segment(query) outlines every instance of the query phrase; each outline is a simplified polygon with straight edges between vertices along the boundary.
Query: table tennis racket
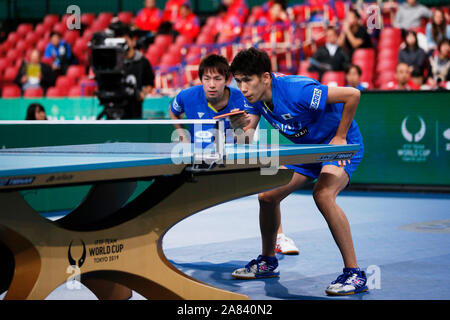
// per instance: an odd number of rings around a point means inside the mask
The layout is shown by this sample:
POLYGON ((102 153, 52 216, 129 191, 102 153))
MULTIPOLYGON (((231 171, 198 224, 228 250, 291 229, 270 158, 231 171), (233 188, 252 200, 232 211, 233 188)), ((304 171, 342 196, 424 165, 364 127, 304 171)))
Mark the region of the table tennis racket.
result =
POLYGON ((249 112, 246 110, 236 110, 238 111, 234 111, 216 116, 212 118, 215 119, 220 119, 231 116, 245 114, 249 112))

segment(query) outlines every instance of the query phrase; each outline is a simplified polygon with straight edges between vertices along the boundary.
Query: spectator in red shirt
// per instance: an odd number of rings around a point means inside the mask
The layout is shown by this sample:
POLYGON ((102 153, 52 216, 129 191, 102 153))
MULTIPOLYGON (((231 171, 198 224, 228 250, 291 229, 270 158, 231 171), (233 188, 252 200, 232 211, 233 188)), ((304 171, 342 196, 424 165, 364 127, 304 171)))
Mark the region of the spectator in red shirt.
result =
POLYGON ((412 81, 411 76, 411 71, 407 63, 401 62, 396 66, 395 80, 387 84, 387 89, 392 90, 419 90, 420 88, 412 81))
POLYGON ((285 32, 290 29, 290 21, 286 12, 286 7, 280 2, 274 2, 265 16, 262 17, 259 21, 259 32, 262 36, 265 42, 276 42, 280 43, 285 41, 285 32))
POLYGON ((228 14, 232 16, 234 16, 241 22, 239 23, 244 23, 247 17, 249 11, 245 0, 222 0, 222 4, 226 6, 228 10, 228 14))
POLYGON ((163 21, 167 21, 172 23, 175 24, 179 18, 181 6, 184 5, 190 5, 189 0, 168 0, 165 5, 163 13, 163 21))
POLYGON ((233 14, 229 14, 228 8, 224 4, 220 4, 218 10, 218 17, 213 27, 212 32, 216 38, 220 36, 226 39, 233 38, 240 35, 242 31, 242 24, 238 17, 233 14))
POLYGON ((200 25, 199 20, 195 14, 191 11, 190 5, 184 4, 180 8, 180 15, 173 27, 178 33, 183 35, 192 39, 196 38, 200 31, 200 25))
POLYGON ((162 11, 156 7, 156 0, 145 0, 145 7, 138 13, 135 21, 136 27, 142 30, 146 31, 150 31, 156 33, 162 21, 162 11))

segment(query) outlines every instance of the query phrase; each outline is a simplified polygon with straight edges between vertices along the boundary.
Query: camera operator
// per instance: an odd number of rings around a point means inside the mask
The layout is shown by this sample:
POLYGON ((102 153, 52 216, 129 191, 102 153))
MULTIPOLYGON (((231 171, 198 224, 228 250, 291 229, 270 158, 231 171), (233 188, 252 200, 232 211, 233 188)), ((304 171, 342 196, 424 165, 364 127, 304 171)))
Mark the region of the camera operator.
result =
POLYGON ((142 111, 143 101, 146 95, 153 89, 155 77, 150 63, 141 52, 135 49, 136 43, 133 32, 129 26, 118 21, 109 27, 114 31, 115 38, 123 38, 126 40, 128 48, 126 54, 124 63, 125 67, 125 81, 127 85, 126 90, 130 97, 128 106, 126 107, 122 119, 142 119, 142 111))

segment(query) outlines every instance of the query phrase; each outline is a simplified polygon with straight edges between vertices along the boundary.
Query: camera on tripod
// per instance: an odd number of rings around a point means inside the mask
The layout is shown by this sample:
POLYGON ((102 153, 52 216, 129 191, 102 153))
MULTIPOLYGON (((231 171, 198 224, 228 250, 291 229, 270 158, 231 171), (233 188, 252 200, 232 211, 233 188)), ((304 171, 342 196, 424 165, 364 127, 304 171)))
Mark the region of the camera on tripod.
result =
POLYGON ((128 106, 136 99, 136 89, 133 85, 126 82, 126 58, 129 47, 125 38, 118 38, 123 35, 119 30, 115 30, 111 27, 105 31, 95 33, 92 38, 91 43, 91 64, 98 86, 97 96, 100 104, 104 107, 103 111, 98 115, 97 119, 101 119, 104 115, 108 119, 121 119, 124 115, 128 106))

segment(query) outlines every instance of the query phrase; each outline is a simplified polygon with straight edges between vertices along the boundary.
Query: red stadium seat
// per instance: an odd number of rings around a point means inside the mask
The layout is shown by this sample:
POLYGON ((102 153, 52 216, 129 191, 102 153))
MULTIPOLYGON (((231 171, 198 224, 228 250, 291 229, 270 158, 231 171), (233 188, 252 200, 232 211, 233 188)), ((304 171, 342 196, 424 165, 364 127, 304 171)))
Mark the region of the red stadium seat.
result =
POLYGON ((16 31, 19 36, 23 38, 24 37, 30 32, 34 29, 33 28, 32 24, 27 23, 23 23, 18 26, 16 31))
POLYGON ((2 74, 4 70, 6 70, 7 67, 10 66, 10 62, 9 62, 10 60, 6 58, 0 58, 0 74, 2 74))
POLYGON ((40 37, 40 35, 35 32, 31 31, 26 35, 25 39, 24 39, 28 46, 32 46, 37 43, 40 37))
POLYGON ((58 32, 62 37, 68 29, 67 30, 67 25, 63 22, 59 22, 55 24, 54 24, 52 28, 52 31, 58 32))
POLYGON ((94 96, 94 95, 98 88, 97 85, 96 81, 88 79, 84 79, 80 80, 80 88, 82 96, 94 96))
POLYGON ((42 36, 49 32, 50 31, 50 27, 47 25, 45 25, 42 23, 38 24, 37 24, 35 28, 35 34, 39 35, 37 36, 42 36))
POLYGON ((46 93, 46 97, 64 97, 65 95, 59 88, 55 87, 49 87, 46 93))
POLYGON ((55 86, 66 96, 69 90, 75 83, 74 79, 71 78, 67 76, 59 76, 56 81, 56 82, 55 86))
POLYGON ((13 83, 17 75, 18 71, 19 70, 15 67, 11 66, 9 68, 8 66, 4 72, 3 77, 3 81, 7 83, 13 83))
POLYGON ((78 82, 85 74, 85 67, 80 65, 72 65, 68 67, 66 74, 66 76, 72 79, 73 79, 74 83, 78 82))
POLYGON ((328 85, 343 86, 345 85, 345 73, 340 71, 328 71, 323 74, 321 81, 324 85, 328 85))
POLYGON ((29 47, 25 40, 22 39, 17 42, 15 47, 16 51, 22 54, 27 51, 27 50, 29 47))
POLYGON ((95 20, 95 14, 91 13, 84 13, 82 14, 80 19, 81 23, 87 26, 90 26, 95 20))
POLYGON ((82 96, 81 91, 81 90, 80 86, 75 86, 71 88, 70 89, 68 93, 68 96, 71 97, 80 97, 82 96))
POLYGON ((380 40, 387 39, 393 39, 399 41, 401 41, 401 29, 395 28, 383 28, 381 31, 380 36, 380 40))
POLYGON ((130 24, 132 22, 133 18, 133 12, 119 12, 117 16, 118 20, 126 24, 130 24))
POLYGON ((40 87, 36 87, 38 88, 30 88, 26 89, 24 93, 24 97, 32 98, 33 97, 43 97, 43 89, 40 87))
POLYGON ((15 32, 11 32, 11 34, 10 32, 7 38, 7 42, 8 40, 12 45, 16 45, 14 44, 19 40, 20 40, 21 37, 15 32))
POLYGON ((359 49, 355 50, 353 54, 352 59, 364 59, 369 61, 373 61, 375 58, 375 53, 374 49, 369 48, 365 48, 363 49, 359 49))
POLYGON ((173 40, 171 35, 158 35, 155 37, 154 44, 154 45, 163 47, 164 48, 168 48, 170 44, 171 44, 173 40))
POLYGON ((12 84, 8 85, 5 85, 2 90, 2 98, 17 98, 21 96, 21 92, 20 88, 16 85, 12 84))
POLYGON ((73 47, 75 43, 75 42, 79 37, 80 35, 78 30, 69 30, 64 33, 63 39, 73 47))
POLYGON ((397 65, 397 60, 391 60, 387 59, 385 60, 379 61, 376 66, 376 69, 377 73, 378 73, 389 70, 395 70, 397 65))
POLYGON ((59 19, 58 15, 54 14, 49 14, 44 17, 43 24, 49 27, 51 27, 55 24, 58 23, 59 19))

